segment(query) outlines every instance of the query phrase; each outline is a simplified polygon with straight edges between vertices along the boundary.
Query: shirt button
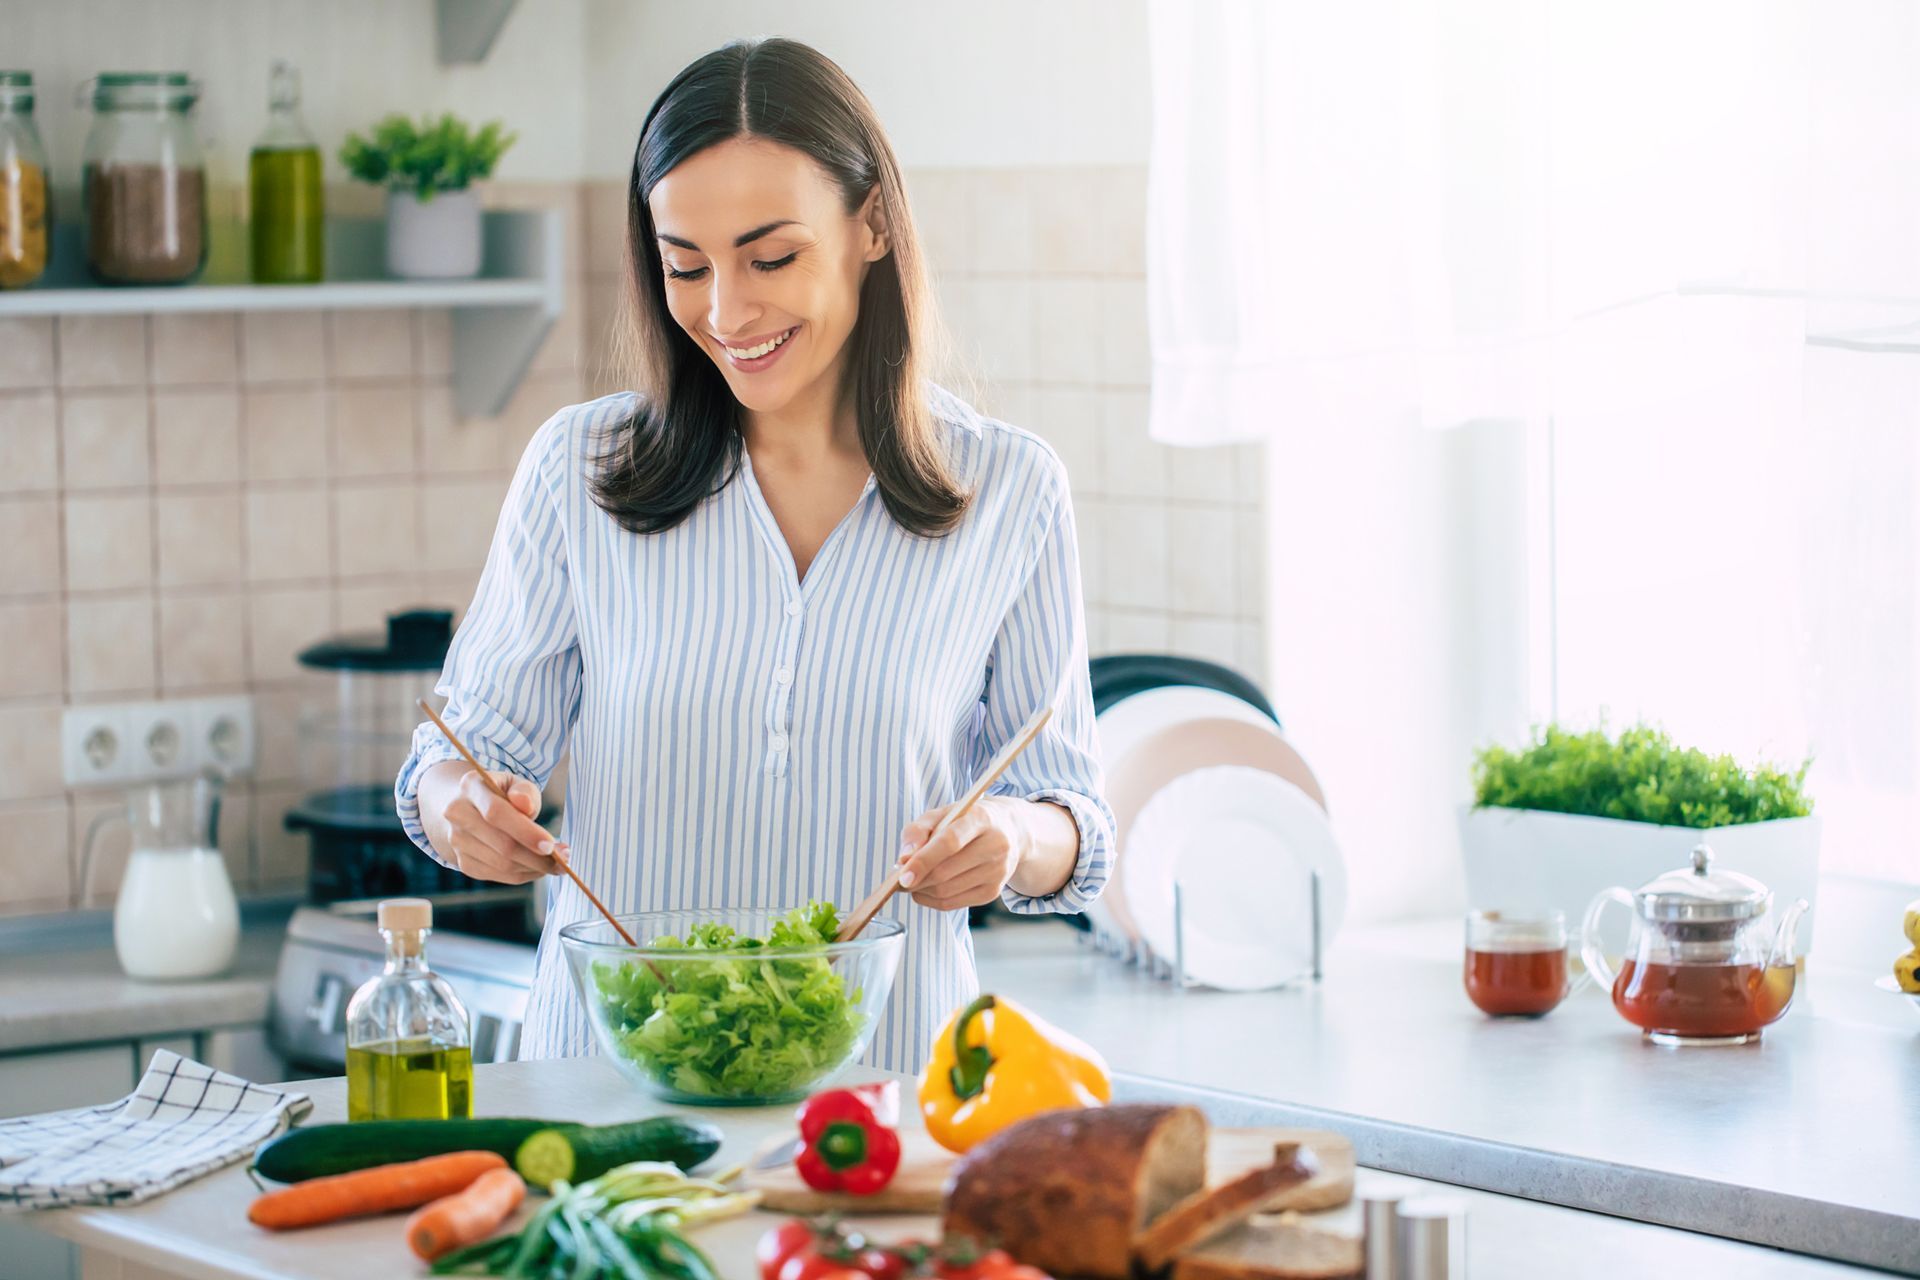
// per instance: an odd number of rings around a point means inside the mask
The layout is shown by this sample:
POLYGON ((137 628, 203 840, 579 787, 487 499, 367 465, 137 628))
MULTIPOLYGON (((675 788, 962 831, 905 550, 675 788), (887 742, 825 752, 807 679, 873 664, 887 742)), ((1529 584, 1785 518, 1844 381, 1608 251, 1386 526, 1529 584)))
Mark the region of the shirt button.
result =
POLYGON ((784 666, 776 670, 775 675, 776 682, 782 685, 788 684, 791 679, 791 670, 784 666))
POLYGON ((787 744, 787 740, 785 736, 781 734, 774 734, 770 740, 770 745, 774 751, 784 751, 787 744))
POLYGON ((799 600, 793 600, 788 602, 785 608, 785 612, 788 617, 796 618, 801 616, 803 612, 803 606, 799 600))

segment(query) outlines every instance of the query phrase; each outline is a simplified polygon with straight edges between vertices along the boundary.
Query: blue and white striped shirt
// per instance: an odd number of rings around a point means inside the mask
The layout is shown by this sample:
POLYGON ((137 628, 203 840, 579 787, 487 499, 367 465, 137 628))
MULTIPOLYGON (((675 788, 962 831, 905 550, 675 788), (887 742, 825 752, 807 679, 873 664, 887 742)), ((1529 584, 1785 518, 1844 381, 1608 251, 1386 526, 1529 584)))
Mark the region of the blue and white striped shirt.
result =
MULTIPOLYGON (((1046 701, 1056 708, 1049 725, 991 792, 1062 804, 1077 821, 1081 843, 1070 883, 1049 897, 1002 894, 1013 912, 1080 911, 1108 880, 1113 826, 1096 751, 1073 514, 1061 460, 1035 435, 980 415, 945 389, 929 387, 936 418, 972 504, 947 537, 917 537, 891 520, 872 479, 801 578, 746 457, 737 476, 669 532, 629 533, 593 502, 586 483, 606 430, 634 410, 630 392, 567 408, 542 425, 524 453, 501 513, 485 568, 439 683, 449 725, 484 764, 544 783, 571 746, 562 831, 576 870, 615 913, 710 906, 783 909, 820 897, 849 908, 878 885, 896 859, 902 829, 923 811, 958 798, 1005 741, 1046 701)), ((917 1072, 943 1019, 978 992, 965 911, 935 912, 899 894, 886 912, 907 925, 902 966, 867 1062, 917 1072)), ((520 1049, 521 1057, 577 1056, 598 1051, 554 933, 597 913, 569 879, 554 877, 520 1049)), ((395 786, 398 811, 410 836, 428 853, 416 791, 421 770, 457 755, 431 724, 421 724, 395 786)))

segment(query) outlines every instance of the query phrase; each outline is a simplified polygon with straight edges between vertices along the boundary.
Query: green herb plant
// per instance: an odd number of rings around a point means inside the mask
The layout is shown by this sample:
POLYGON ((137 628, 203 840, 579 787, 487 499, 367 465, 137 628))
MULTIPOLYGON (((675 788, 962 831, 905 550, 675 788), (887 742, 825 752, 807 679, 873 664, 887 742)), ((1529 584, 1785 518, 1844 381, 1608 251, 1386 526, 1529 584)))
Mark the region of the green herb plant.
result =
POLYGON ((1732 757, 1676 747, 1666 733, 1641 723, 1610 739, 1604 727, 1580 733, 1554 724, 1537 730, 1532 741, 1517 751, 1493 744, 1477 752, 1473 770, 1476 806, 1539 810, 1693 828, 1739 825, 1808 815, 1812 804, 1803 787, 1809 761, 1790 771, 1764 764, 1745 769, 1732 757))
POLYGON ((592 982, 619 1051, 664 1085, 690 1096, 732 1099, 785 1097, 800 1092, 841 1065, 864 1025, 859 988, 850 992, 825 955, 778 954, 833 943, 840 919, 832 902, 814 902, 777 920, 766 939, 740 936, 732 927, 714 922, 694 927, 684 938, 660 937, 648 943, 654 969, 641 960, 595 961, 592 982), (677 962, 663 952, 682 951, 700 958, 677 962))
POLYGON ((413 191, 422 202, 431 200, 436 192, 462 190, 475 181, 489 177, 500 158, 518 136, 504 131, 500 121, 489 122, 476 130, 450 114, 424 119, 417 125, 404 115, 392 114, 375 124, 371 139, 354 132, 347 136, 339 156, 351 177, 394 190, 413 191))

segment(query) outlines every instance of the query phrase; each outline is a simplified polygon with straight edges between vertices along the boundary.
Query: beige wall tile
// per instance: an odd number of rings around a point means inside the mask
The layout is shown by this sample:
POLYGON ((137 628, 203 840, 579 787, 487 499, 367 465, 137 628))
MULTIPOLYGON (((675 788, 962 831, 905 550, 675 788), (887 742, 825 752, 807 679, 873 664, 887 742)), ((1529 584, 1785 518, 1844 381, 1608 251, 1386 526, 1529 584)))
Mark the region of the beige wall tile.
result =
POLYGON ((327 587, 302 587, 287 589, 255 590, 248 595, 248 657, 250 678, 255 681, 286 680, 301 676, 297 653, 334 632, 331 614, 331 593, 327 587))
POLYGON ((1100 182, 1097 169, 1060 167, 1034 171, 1030 176, 1033 223, 1034 269, 1040 273, 1098 275, 1106 272, 1112 251, 1093 221, 1100 182))
POLYGON ((424 378, 444 378, 450 375, 452 367, 452 328, 450 312, 442 307, 413 311, 414 370, 417 377, 424 378))
POLYGON ((295 389, 249 390, 243 395, 242 410, 246 472, 251 480, 317 479, 327 474, 328 450, 326 409, 328 393, 324 386, 316 384, 295 389))
POLYGON ((156 314, 151 320, 152 378, 154 386, 227 385, 238 379, 238 323, 231 313, 156 314))
POLYGON ((484 565, 506 490, 505 478, 462 481, 428 481, 422 488, 422 567, 430 572, 476 569, 484 565))
POLYGON ((328 347, 331 376, 344 379, 406 377, 413 373, 413 329, 412 312, 404 310, 361 310, 328 313, 328 347))
POLYGON ((335 572, 341 577, 412 572, 418 561, 417 514, 418 502, 412 481, 341 485, 334 491, 335 572))
POLYGON ((402 384, 371 386, 336 386, 330 404, 331 469, 335 476, 371 477, 412 475, 416 468, 417 427, 415 422, 412 387, 402 384))
POLYGON ((1106 321, 1101 312, 1100 282, 1085 279, 1041 278, 1032 285, 1035 307, 1033 380, 1040 383, 1063 383, 1092 386, 1101 382, 1103 360, 1103 340, 1106 321))
POLYGON ((616 275, 625 270, 627 219, 627 183, 623 180, 587 182, 583 196, 585 222, 584 265, 587 273, 616 275))
POLYGON ((905 174, 908 199, 923 253, 931 272, 951 272, 974 269, 970 240, 971 206, 970 186, 979 176, 968 170, 953 168, 913 168, 905 174))
POLYGON ((57 383, 53 318, 25 317, 0 318, 0 389, 12 390, 52 387, 57 383))
POLYGON ((1115 653, 1138 652, 1166 652, 1171 642, 1171 619, 1163 612, 1116 608, 1109 611, 1107 625, 1107 651, 1115 653))
POLYGON ((1239 612, 1237 590, 1237 551, 1233 510, 1225 508, 1174 508, 1168 513, 1171 592, 1171 604, 1176 611, 1229 617, 1239 612))
POLYGON ((1037 380, 1034 364, 1035 285, 1024 278, 956 283, 955 295, 966 295, 960 304, 966 328, 954 327, 961 357, 978 377, 992 381, 1025 382, 1037 380))
MULTIPOLYGON (((308 769, 302 757, 304 740, 300 731, 300 718, 311 700, 316 706, 332 689, 308 682, 323 679, 306 672, 306 679, 289 686, 256 689, 253 693, 256 730, 256 784, 293 781, 307 776, 308 769)), ((301 648, 322 638, 329 633, 319 633, 302 643, 301 648)))
POLYGON ((1232 446, 1167 446, 1165 456, 1169 464, 1167 491, 1170 498, 1217 503, 1224 507, 1234 504, 1236 455, 1232 446))
POLYGON ((154 394, 154 479, 159 485, 235 483, 241 478, 240 397, 234 389, 210 391, 167 391, 154 394))
POLYGON ((426 606, 449 609, 454 615, 454 624, 457 628, 473 598, 482 568, 477 567, 461 570, 424 573, 421 578, 420 602, 426 606))
POLYGON ((1160 499, 1169 495, 1173 450, 1150 439, 1147 434, 1148 393, 1128 390, 1101 392, 1103 491, 1110 496, 1160 499))
POLYGON ((320 312, 250 312, 243 316, 241 322, 241 379, 250 384, 318 380, 326 375, 324 326, 320 312))
POLYGON ((422 598, 418 573, 408 572, 372 581, 344 582, 335 589, 334 612, 340 632, 385 632, 387 619, 390 614, 418 606, 422 598))
POLYGON ((8 833, 0 843, 0 913, 66 910, 72 905, 71 862, 67 852, 70 839, 68 807, 64 799, 59 801, 0 806, 0 829, 8 833))
POLYGON ((1236 668, 1261 687, 1266 688, 1269 672, 1264 629, 1259 622, 1241 622, 1236 624, 1236 668))
POLYGON ((1102 268, 1108 275, 1120 274, 1144 277, 1146 270, 1146 238, 1148 183, 1146 166, 1101 167, 1094 176, 1092 212, 1095 237, 1099 243, 1102 268))
POLYGON ((1035 259, 1035 213, 1032 202, 1033 175, 1023 170, 993 170, 973 175, 968 183, 969 251, 963 265, 964 270, 993 275, 1017 275, 1052 267, 1035 259))
POLYGON ((1239 669, 1238 624, 1231 621, 1218 619, 1174 618, 1171 628, 1171 647, 1173 652, 1219 663, 1231 669, 1239 669))
POLYGON ((245 566, 241 494, 237 488, 212 492, 166 493, 156 495, 157 581, 164 586, 230 584, 244 580, 245 566))
POLYGON ((1098 656, 1111 652, 1112 648, 1109 641, 1110 623, 1108 610, 1101 606, 1088 605, 1085 610, 1087 635, 1086 644, 1090 656, 1098 656))
POLYGON ((147 593, 133 595, 73 598, 67 606, 67 651, 69 691, 76 696, 130 695, 149 696, 157 686, 153 597, 147 593))
POLYGON ((61 701, 0 704, 0 801, 35 800, 59 801, 64 798, 60 747, 61 701))
POLYGON ((146 587, 153 578, 152 499, 147 493, 128 495, 97 495, 66 498, 64 519, 66 579, 69 590, 88 591, 146 587))
POLYGON ((1134 609, 1165 609, 1169 602, 1169 566, 1167 512, 1159 503, 1127 501, 1108 503, 1102 525, 1107 563, 1103 603, 1134 609))
MULTIPOLYGON (((0 494, 49 491, 59 488, 59 413, 56 399, 52 392, 0 394, 0 494)), ((0 346, 5 342, 5 324, 14 322, 0 321, 0 346)))
POLYGON ((160 631, 159 640, 160 686, 168 697, 185 690, 244 684, 247 676, 246 645, 246 602, 239 592, 220 593, 166 593, 160 598, 160 631))
POLYGON ((0 557, 0 595, 57 592, 62 586, 60 502, 51 495, 0 499, 0 547, 7 549, 0 557))
POLYGON ((326 490, 318 485, 249 490, 246 497, 247 543, 246 573, 249 581, 258 582, 327 578, 332 573, 330 515, 326 490))
POLYGON ((0 603, 0 698, 59 696, 64 690, 64 623, 60 603, 52 601, 0 603))
POLYGON ((1041 387, 1033 392, 1033 414, 1030 421, 1021 423, 1047 440, 1062 458, 1074 494, 1101 494, 1101 430, 1100 401, 1097 393, 1090 390, 1041 387))
POLYGON ((586 314, 582 353, 582 370, 585 376, 585 393, 588 398, 597 398, 625 386, 628 380, 622 365, 617 339, 618 326, 624 323, 622 285, 616 277, 589 277, 584 290, 586 314))
POLYGON ((310 839, 305 831, 287 831, 284 819, 287 812, 301 801, 303 793, 297 789, 256 787, 254 798, 254 835, 257 885, 263 890, 304 887, 309 869, 310 839))
POLYGON ((236 780, 224 787, 218 818, 218 827, 214 835, 236 892, 246 893, 254 890, 257 878, 254 863, 254 824, 252 812, 256 799, 251 782, 236 780))
POLYGON ((149 399, 145 390, 69 393, 61 399, 62 465, 65 486, 69 491, 144 486, 150 479, 149 399))
POLYGON ((1252 506, 1264 504, 1267 488, 1267 476, 1268 460, 1266 446, 1257 444, 1234 445, 1237 456, 1235 471, 1236 478, 1235 497, 1242 504, 1252 506))
POLYGON ((530 370, 536 373, 575 371, 582 367, 586 328, 584 300, 576 292, 572 295, 532 360, 530 370))
POLYGON ((1146 285, 1143 277, 1098 282, 1095 286, 1101 325, 1101 378, 1108 386, 1150 386, 1151 358, 1148 329, 1146 285))
POLYGON ((560 410, 584 400, 582 379, 578 373, 538 373, 524 378, 496 420, 497 467, 510 472, 516 467, 528 443, 540 427, 560 410))
POLYGON ((487 418, 465 418, 458 414, 450 386, 438 384, 418 387, 416 394, 423 470, 428 474, 441 476, 476 472, 487 473, 498 469, 501 446, 498 420, 487 418))
POLYGON ((1242 510, 1235 513, 1236 612, 1244 618, 1257 620, 1266 617, 1267 585, 1267 529, 1265 512, 1256 510, 1242 510))
POLYGON ((142 316, 67 315, 59 317, 57 332, 60 386, 69 388, 136 387, 146 385, 148 378, 146 323, 142 316))
POLYGON ((1097 498, 1082 499, 1073 500, 1073 516, 1075 523, 1083 602, 1102 605, 1106 600, 1106 553, 1107 547, 1105 503, 1097 498))

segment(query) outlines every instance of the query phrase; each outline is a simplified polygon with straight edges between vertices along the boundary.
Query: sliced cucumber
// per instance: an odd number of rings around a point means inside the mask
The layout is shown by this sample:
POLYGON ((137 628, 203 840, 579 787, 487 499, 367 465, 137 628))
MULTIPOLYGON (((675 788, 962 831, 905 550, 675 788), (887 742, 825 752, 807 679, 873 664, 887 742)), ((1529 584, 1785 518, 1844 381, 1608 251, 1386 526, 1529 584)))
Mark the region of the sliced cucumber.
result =
POLYGON ((629 1123, 600 1126, 559 1126, 543 1129, 526 1136, 513 1156, 515 1168, 528 1183, 545 1189, 561 1178, 575 1185, 632 1161, 667 1161, 689 1171, 717 1151, 721 1134, 712 1126, 668 1115, 629 1123))

